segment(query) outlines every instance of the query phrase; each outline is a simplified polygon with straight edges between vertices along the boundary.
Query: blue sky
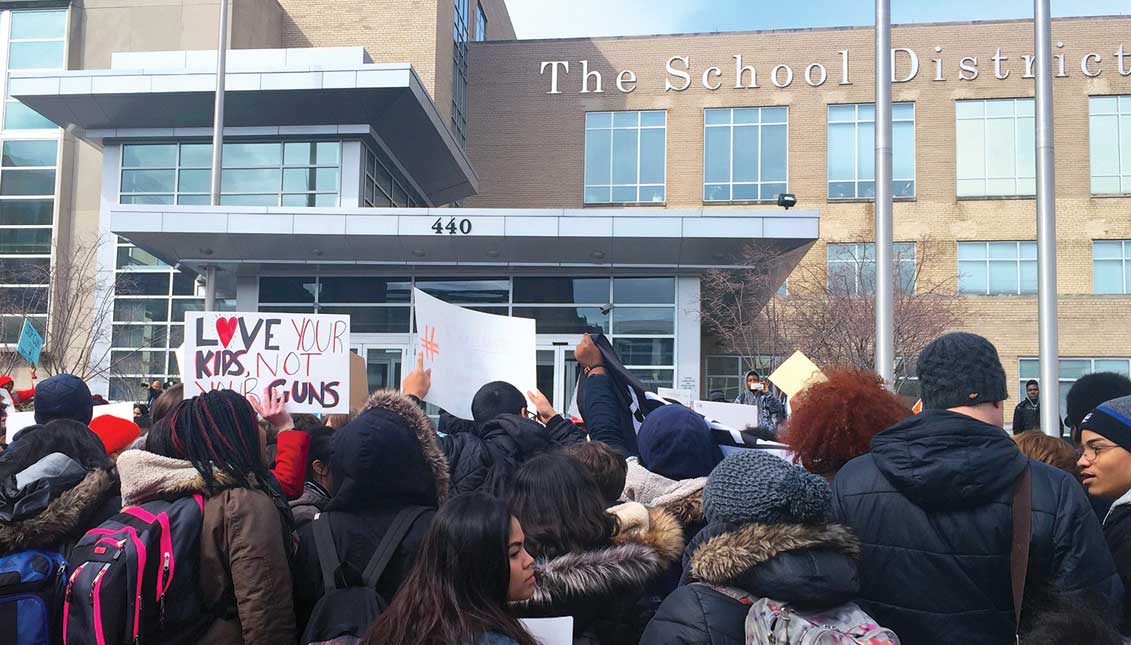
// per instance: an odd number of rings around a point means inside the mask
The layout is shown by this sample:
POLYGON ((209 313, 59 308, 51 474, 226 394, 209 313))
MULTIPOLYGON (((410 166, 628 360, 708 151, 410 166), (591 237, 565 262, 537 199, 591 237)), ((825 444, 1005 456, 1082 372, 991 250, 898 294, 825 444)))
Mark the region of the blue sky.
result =
MULTIPOLYGON (((753 30, 760 29, 820 27, 872 24, 875 4, 870 0, 608 0, 505 0, 519 38, 543 38, 753 30)), ((892 14, 894 23, 982 20, 1032 17, 1033 0, 892 0, 892 14)), ((1131 0, 1052 0, 1053 16, 1120 14, 1131 15, 1131 0)))

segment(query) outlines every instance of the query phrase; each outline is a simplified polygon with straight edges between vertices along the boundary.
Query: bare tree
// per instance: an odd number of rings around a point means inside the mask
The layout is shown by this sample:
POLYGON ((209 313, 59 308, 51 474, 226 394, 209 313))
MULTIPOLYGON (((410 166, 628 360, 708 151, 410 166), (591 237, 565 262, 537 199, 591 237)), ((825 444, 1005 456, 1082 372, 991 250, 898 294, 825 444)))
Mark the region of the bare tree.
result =
MULTIPOLYGON (((823 262, 801 264, 789 277, 789 296, 763 295, 778 285, 775 278, 763 286, 761 297, 739 298, 755 290, 745 285, 762 283, 769 278, 746 271, 724 277, 713 271, 703 281, 703 317, 709 327, 730 349, 748 357, 766 352, 778 356, 800 350, 820 365, 832 365, 874 370, 875 312, 874 285, 875 262, 870 245, 863 243, 848 246, 831 266, 823 262)), ((968 313, 964 301, 957 293, 955 276, 940 280, 924 270, 936 256, 937 244, 927 239, 914 244, 898 246, 895 256, 896 291, 893 306, 897 389, 914 374, 914 359, 930 340, 958 326, 968 313)))
MULTIPOLYGON (((69 373, 86 380, 105 375, 114 367, 110 358, 114 294, 130 294, 132 282, 128 277, 110 270, 99 270, 99 253, 114 242, 103 237, 77 240, 68 245, 55 244, 52 262, 35 261, 6 266, 0 273, 0 285, 28 285, 17 288, 5 287, 0 302, 0 337, 14 341, 25 318, 32 320, 43 337, 44 345, 37 370, 46 375, 69 373)), ((9 372, 24 360, 14 351, 0 352, 0 371, 9 372)), ((114 352, 116 362, 129 360, 133 352, 114 352)))
POLYGON ((802 253, 798 251, 786 258, 765 249, 750 245, 745 247, 739 259, 741 266, 753 268, 709 270, 701 274, 701 298, 700 313, 703 326, 718 339, 728 351, 734 352, 741 357, 746 369, 760 369, 761 357, 779 357, 783 348, 782 314, 779 287, 802 253))

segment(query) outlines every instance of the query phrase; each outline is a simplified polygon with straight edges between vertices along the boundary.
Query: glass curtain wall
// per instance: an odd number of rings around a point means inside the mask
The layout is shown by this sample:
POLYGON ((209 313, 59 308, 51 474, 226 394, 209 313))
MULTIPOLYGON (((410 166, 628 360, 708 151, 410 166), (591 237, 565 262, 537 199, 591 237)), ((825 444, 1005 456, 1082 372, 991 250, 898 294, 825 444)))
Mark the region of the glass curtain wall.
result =
POLYGON ((260 311, 350 314, 352 333, 412 333, 411 296, 413 286, 447 302, 483 312, 535 319, 538 334, 573 335, 588 333, 606 333, 626 365, 650 387, 671 387, 674 380, 675 356, 675 279, 671 277, 491 277, 453 278, 424 276, 384 277, 356 276, 266 276, 259 278, 260 311))

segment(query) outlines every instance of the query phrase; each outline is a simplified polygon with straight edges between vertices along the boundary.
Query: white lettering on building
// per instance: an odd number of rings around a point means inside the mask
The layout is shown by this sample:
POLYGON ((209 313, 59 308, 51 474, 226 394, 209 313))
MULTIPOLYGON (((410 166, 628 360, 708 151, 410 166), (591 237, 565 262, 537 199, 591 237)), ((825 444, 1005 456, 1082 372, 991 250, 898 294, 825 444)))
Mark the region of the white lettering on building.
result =
MULTIPOLYGON (((709 92, 760 89, 759 72, 765 74, 774 88, 785 89, 793 86, 795 67, 790 64, 772 61, 747 61, 742 54, 733 54, 733 77, 730 70, 716 63, 703 67, 693 65, 690 54, 670 56, 665 63, 664 92, 683 92, 689 90, 697 78, 702 89, 709 92)), ((570 61, 560 60, 540 61, 539 74, 544 77, 549 69, 549 89, 545 94, 563 94, 563 86, 572 86, 577 94, 604 94, 602 71, 589 69, 589 59, 578 59, 576 63, 581 73, 570 78, 570 61)), ((1080 73, 1087 78, 1097 78, 1106 70, 1123 77, 1131 76, 1130 52, 1121 43, 1111 56, 1095 51, 1085 51, 1079 60, 1080 73)), ((980 77, 978 56, 943 57, 943 47, 935 46, 931 82, 943 82, 956 77, 961 81, 974 81, 980 77)), ((890 52, 893 83, 912 83, 918 78, 920 69, 919 54, 911 47, 895 47, 890 52)), ((802 68, 805 84, 810 87, 821 87, 830 81, 829 70, 835 68, 835 58, 809 62, 802 68)), ((993 79, 1008 80, 1014 71, 1007 66, 1012 56, 996 46, 989 58, 993 63, 993 79)), ((614 86, 622 94, 630 93, 639 88, 637 71, 630 69, 617 70, 614 86)), ((839 85, 852 85, 850 78, 850 50, 843 49, 834 52, 839 59, 839 85)), ((1068 78, 1064 41, 1054 44, 1055 78, 1068 78)), ((1018 70, 1024 80, 1035 78, 1035 56, 1027 54, 1019 54, 1023 70, 1018 70)))

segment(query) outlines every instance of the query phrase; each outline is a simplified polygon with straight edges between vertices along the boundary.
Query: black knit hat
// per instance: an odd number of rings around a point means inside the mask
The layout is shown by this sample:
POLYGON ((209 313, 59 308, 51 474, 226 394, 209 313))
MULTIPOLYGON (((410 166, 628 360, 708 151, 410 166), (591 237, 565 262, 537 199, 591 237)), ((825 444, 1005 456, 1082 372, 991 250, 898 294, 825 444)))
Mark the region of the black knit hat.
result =
POLYGON ((924 409, 945 409, 1006 400, 1008 396, 1005 373, 996 349, 988 340, 976 334, 958 332, 944 335, 931 342, 918 356, 917 371, 924 409))
POLYGON ((1131 396, 1108 401, 1098 406, 1084 417, 1080 424, 1080 431, 1088 430, 1100 435, 1115 443, 1126 450, 1131 451, 1131 396))

